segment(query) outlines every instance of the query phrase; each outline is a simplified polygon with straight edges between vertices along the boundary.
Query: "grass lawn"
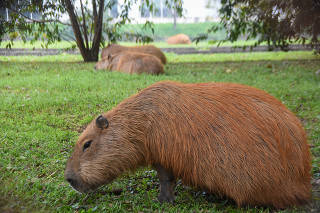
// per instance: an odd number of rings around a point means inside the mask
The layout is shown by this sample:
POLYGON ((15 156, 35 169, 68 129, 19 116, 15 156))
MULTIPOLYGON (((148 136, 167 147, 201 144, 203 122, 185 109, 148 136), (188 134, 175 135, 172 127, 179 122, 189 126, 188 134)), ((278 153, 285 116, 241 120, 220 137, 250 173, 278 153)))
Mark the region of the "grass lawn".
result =
MULTIPOLYGON (((301 119, 307 131, 313 156, 313 178, 319 181, 320 177, 319 165, 320 161, 320 76, 314 73, 320 69, 320 57, 308 52, 271 53, 249 53, 198 55, 183 55, 167 54, 169 63, 165 68, 166 74, 160 76, 140 75, 128 75, 123 73, 94 70, 94 63, 83 63, 80 55, 36 56, 0 57, 0 212, 120 212, 233 212, 269 212, 273 210, 268 209, 247 207, 237 208, 232 201, 207 194, 179 183, 177 189, 176 205, 162 204, 157 203, 158 183, 156 173, 149 168, 142 169, 133 174, 126 174, 107 186, 102 187, 97 193, 90 195, 80 194, 71 189, 63 179, 65 164, 83 127, 97 115, 112 108, 137 91, 160 80, 174 80, 184 82, 234 82, 246 84, 265 90, 279 99, 301 119)), ((316 191, 319 185, 315 185, 314 189, 318 208, 320 196, 316 191)), ((285 212, 297 211, 300 209, 290 209, 285 212)))

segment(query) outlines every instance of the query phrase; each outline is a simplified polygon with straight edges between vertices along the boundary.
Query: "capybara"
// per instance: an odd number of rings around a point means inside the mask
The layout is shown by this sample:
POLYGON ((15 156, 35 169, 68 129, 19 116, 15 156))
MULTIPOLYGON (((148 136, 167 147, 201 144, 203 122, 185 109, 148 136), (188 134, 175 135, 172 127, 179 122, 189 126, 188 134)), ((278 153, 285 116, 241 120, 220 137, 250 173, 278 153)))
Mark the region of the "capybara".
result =
POLYGON ((158 58, 159 58, 162 63, 162 64, 166 64, 166 58, 162 51, 158 48, 153 45, 145 45, 129 47, 116 44, 109 44, 108 46, 102 49, 101 55, 101 59, 102 59, 109 56, 107 55, 114 55, 124 51, 136 52, 148 54, 152 55, 158 58))
POLYGON ((191 44, 190 38, 187 35, 183 34, 178 34, 173 36, 172 36, 167 39, 167 43, 170 44, 191 44))
POLYGON ((154 75, 163 74, 164 72, 163 64, 161 62, 158 58, 152 55, 135 52, 130 52, 126 51, 112 56, 110 55, 107 57, 96 63, 95 69, 106 69, 114 71, 118 71, 131 74, 135 73, 139 74, 143 73, 154 74, 154 75))
POLYGON ((233 199, 238 205, 267 206, 278 208, 284 208, 304 204, 309 200, 311 193, 311 160, 305 132, 298 118, 283 105, 280 101, 263 91, 249 86, 231 83, 209 83, 187 84, 166 81, 156 83, 123 101, 116 107, 93 120, 80 136, 75 146, 74 152, 67 163, 65 174, 66 180, 77 190, 81 192, 88 192, 104 184, 109 183, 125 171, 132 171, 141 166, 151 165, 158 173, 160 184, 159 201, 173 202, 174 195, 175 179, 182 179, 184 184, 199 188, 222 196, 226 196, 233 199))

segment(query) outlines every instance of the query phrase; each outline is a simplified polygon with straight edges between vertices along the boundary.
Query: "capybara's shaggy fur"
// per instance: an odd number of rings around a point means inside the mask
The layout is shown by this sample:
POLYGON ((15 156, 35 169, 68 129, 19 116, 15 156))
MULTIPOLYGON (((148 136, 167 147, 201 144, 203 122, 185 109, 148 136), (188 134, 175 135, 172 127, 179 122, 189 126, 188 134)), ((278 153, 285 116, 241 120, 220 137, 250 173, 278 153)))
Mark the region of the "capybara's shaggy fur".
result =
POLYGON ((109 183, 125 171, 132 171, 141 166, 151 165, 157 170, 160 182, 160 191, 159 200, 173 202, 175 179, 182 179, 183 183, 189 185, 232 198, 239 206, 244 205, 272 206, 276 208, 284 208, 305 203, 309 200, 311 193, 310 175, 311 165, 311 160, 305 132, 298 118, 279 101, 264 91, 243 85, 230 83, 210 83, 188 84, 166 81, 157 83, 128 98, 110 111, 105 113, 92 121, 80 136, 75 146, 75 150, 67 164, 65 176, 74 188, 82 192, 88 192, 103 184, 109 183))
POLYGON ((153 55, 154 56, 158 58, 159 58, 162 63, 162 64, 166 64, 166 58, 162 51, 158 48, 153 45, 145 45, 129 47, 116 44, 109 44, 108 46, 102 49, 101 55, 101 59, 102 59, 109 56, 107 55, 113 55, 126 51, 135 52, 153 55))
POLYGON ((172 36, 167 39, 167 43, 170 44, 191 44, 190 38, 187 35, 183 34, 178 34, 173 36, 172 36))
POLYGON ((154 74, 154 75, 163 74, 164 72, 163 64, 161 62, 158 58, 152 55, 135 52, 128 52, 126 51, 112 56, 110 55, 102 60, 96 63, 95 69, 106 69, 114 71, 118 71, 131 74, 135 73, 139 74, 143 73, 154 74))

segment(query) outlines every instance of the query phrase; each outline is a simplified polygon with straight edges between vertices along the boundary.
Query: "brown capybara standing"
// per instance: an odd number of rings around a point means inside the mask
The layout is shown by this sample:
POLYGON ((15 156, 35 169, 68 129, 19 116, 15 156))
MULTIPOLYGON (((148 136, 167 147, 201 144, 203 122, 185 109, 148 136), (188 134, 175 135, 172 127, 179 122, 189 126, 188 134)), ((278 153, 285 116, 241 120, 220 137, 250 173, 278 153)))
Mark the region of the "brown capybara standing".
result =
POLYGON ((80 136, 75 146, 74 152, 68 162, 65 171, 65 178, 75 189, 81 192, 88 192, 104 184, 109 183, 124 172, 134 170, 139 167, 150 165, 157 170, 160 182, 160 191, 159 200, 172 202, 174 198, 175 179, 182 179, 184 184, 196 187, 234 199, 239 206, 246 205, 272 206, 276 208, 284 208, 305 203, 309 200, 311 193, 311 160, 305 132, 298 118, 279 101, 264 91, 243 85, 230 83, 210 83, 186 84, 166 81, 157 83, 128 98, 110 111, 105 113, 92 121, 80 136))
POLYGON ((116 44, 109 44, 108 46, 102 49, 101 55, 101 59, 103 59, 109 55, 114 55, 125 51, 143 53, 152 55, 160 59, 160 60, 162 64, 166 64, 166 58, 162 51, 158 48, 153 45, 145 45, 130 47, 120 45, 116 44))
POLYGON ((152 55, 135 52, 128 52, 126 51, 112 56, 110 55, 102 60, 96 63, 95 69, 106 69, 114 71, 118 71, 131 74, 135 73, 139 74, 143 73, 154 74, 154 75, 163 74, 164 72, 163 64, 161 62, 158 58, 152 55))
POLYGON ((167 43, 170 44, 191 44, 190 38, 187 35, 183 34, 178 34, 173 36, 172 36, 167 39, 167 43))

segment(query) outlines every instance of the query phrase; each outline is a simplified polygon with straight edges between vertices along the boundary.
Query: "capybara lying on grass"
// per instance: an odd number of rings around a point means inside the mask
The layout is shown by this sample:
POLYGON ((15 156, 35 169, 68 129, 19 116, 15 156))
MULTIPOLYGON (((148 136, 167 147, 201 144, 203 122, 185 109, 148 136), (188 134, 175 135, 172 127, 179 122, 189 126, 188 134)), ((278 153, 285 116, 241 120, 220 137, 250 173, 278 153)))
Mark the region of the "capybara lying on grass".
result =
POLYGON ((112 56, 110 55, 107 57, 96 63, 95 69, 106 69, 114 71, 118 71, 131 74, 135 73, 139 74, 143 73, 154 74, 154 75, 163 74, 164 72, 163 64, 161 62, 158 58, 152 55, 135 52, 128 52, 126 51, 112 56))
POLYGON ((158 48, 153 45, 144 45, 131 47, 123 46, 116 44, 109 44, 108 46, 102 49, 101 55, 101 59, 102 59, 109 56, 107 55, 114 55, 125 51, 136 52, 153 55, 154 56, 158 58, 159 58, 162 63, 162 64, 166 64, 166 58, 162 51, 158 48))
POLYGON ((172 36, 167 39, 167 43, 170 44, 191 44, 190 38, 187 35, 183 34, 178 34, 173 36, 172 36))
POLYGON ((235 200, 238 206, 246 205, 259 206, 272 206, 276 208, 283 208, 306 203, 309 199, 311 194, 310 173, 311 165, 310 155, 305 132, 298 118, 279 101, 264 91, 243 85, 230 83, 210 83, 186 84, 167 81, 156 83, 125 100, 116 107, 93 120, 80 136, 75 146, 74 152, 68 162, 65 171, 65 178, 75 189, 81 192, 88 192, 95 189, 99 186, 109 183, 125 171, 132 171, 141 166, 151 165, 157 171, 160 182, 160 194, 158 198, 161 202, 166 201, 173 202, 174 195, 175 179, 182 179, 184 184, 200 188, 219 195, 224 195, 235 200))

